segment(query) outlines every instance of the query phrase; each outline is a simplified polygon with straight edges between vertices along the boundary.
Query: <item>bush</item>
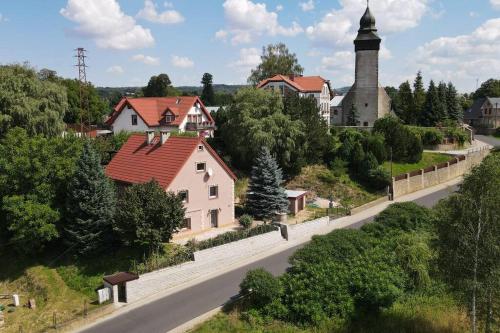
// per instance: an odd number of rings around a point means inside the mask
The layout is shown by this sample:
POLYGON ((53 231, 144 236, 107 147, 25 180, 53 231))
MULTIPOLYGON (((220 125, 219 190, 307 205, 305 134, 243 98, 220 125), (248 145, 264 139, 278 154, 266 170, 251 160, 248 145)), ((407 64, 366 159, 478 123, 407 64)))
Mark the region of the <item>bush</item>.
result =
POLYGON ((247 297, 248 300, 252 307, 261 308, 279 298, 282 294, 282 287, 279 279, 275 278, 272 274, 261 268, 256 269, 248 272, 243 280, 240 284, 240 294, 247 297))
POLYGON ((190 240, 186 245, 193 251, 198 251, 229 243, 243 239, 262 234, 278 230, 277 226, 268 224, 264 224, 251 229, 235 231, 229 232, 222 234, 210 239, 199 241, 190 240))
POLYGON ((444 135, 443 134, 440 130, 436 129, 432 129, 426 128, 421 132, 422 144, 425 146, 431 146, 438 145, 442 143, 444 139, 444 135))
POLYGON ((434 216, 433 212, 429 209, 418 205, 412 202, 405 202, 403 203, 396 203, 391 205, 375 217, 374 223, 367 224, 362 227, 361 230, 379 238, 389 235, 389 236, 395 232, 405 232, 423 230, 430 230, 433 228, 434 216))
POLYGON ((445 133, 447 137, 452 139, 457 142, 459 146, 463 146, 469 139, 468 133, 463 130, 455 127, 456 128, 447 128, 445 133))
POLYGON ((368 175, 368 180, 367 180, 370 187, 376 190, 381 190, 385 188, 391 183, 391 179, 390 175, 384 168, 379 166, 380 167, 374 168, 376 169, 369 170, 368 175))
POLYGON ((249 229, 252 226, 253 220, 251 216, 247 214, 243 214, 239 219, 239 222, 241 226, 245 229, 249 229))
POLYGON ((393 160, 398 162, 415 163, 421 160, 423 149, 422 141, 419 133, 412 131, 410 127, 402 124, 396 117, 388 116, 377 120, 374 124, 373 132, 382 134, 385 139, 386 150, 389 151, 392 149, 392 154, 393 160))

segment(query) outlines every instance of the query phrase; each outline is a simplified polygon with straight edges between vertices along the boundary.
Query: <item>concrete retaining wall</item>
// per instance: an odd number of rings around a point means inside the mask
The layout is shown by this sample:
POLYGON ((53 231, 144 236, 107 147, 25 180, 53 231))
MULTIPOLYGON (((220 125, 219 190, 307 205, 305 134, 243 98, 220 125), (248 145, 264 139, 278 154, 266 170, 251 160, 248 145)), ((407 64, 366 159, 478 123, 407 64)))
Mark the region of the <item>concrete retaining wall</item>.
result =
POLYGON ((381 203, 385 202, 389 200, 387 196, 384 196, 384 197, 377 199, 366 204, 352 209, 351 211, 351 215, 357 214, 358 213, 375 206, 381 203))
POLYGON ((486 147, 479 150, 471 152, 463 157, 458 156, 452 159, 444 165, 439 165, 433 166, 433 170, 427 172, 423 169, 419 171, 407 174, 405 179, 396 180, 396 178, 393 178, 393 189, 394 197, 398 197, 403 195, 446 182, 457 177, 464 175, 475 166, 481 163, 484 158, 489 154, 490 150, 486 147))
POLYGON ((298 224, 290 225, 283 225, 284 229, 284 235, 289 241, 299 239, 310 236, 314 235, 317 230, 324 228, 330 224, 330 218, 327 216, 314 220, 298 224))
POLYGON ((262 252, 263 250, 283 242, 283 238, 280 231, 278 230, 240 240, 222 245, 199 251, 194 252, 194 261, 209 260, 216 260, 220 258, 249 256, 262 252))

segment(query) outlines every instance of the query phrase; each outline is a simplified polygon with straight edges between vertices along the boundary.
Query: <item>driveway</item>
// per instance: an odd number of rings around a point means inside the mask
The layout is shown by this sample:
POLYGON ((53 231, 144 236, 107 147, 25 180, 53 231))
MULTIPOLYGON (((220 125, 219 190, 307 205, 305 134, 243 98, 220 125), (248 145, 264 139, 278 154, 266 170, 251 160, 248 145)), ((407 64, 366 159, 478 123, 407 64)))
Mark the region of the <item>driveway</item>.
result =
MULTIPOLYGON (((239 268, 178 292, 144 305, 135 309, 102 322, 83 331, 87 333, 98 333, 102 332, 111 333, 133 332, 164 333, 177 327, 209 311, 222 305, 238 293, 240 283, 247 271, 255 268, 262 267, 277 275, 283 274, 288 266, 288 258, 299 248, 304 245, 300 245, 239 268)), ((434 206, 439 200, 448 196, 457 189, 457 185, 428 194, 413 201, 428 208, 434 206)), ((361 220, 350 228, 359 228, 363 225, 372 221, 373 217, 361 220)))

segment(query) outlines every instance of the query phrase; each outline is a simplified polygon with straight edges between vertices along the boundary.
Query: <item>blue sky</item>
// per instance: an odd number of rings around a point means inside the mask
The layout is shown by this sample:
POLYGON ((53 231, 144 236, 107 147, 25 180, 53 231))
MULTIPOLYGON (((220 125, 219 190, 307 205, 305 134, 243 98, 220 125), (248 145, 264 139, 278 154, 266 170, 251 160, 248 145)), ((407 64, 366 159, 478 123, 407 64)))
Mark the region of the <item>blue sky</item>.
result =
MULTIPOLYGON (((152 74, 167 73, 175 85, 198 85, 203 72, 213 73, 215 83, 244 83, 250 71, 258 62, 262 46, 269 43, 284 42, 298 57, 305 70, 305 75, 320 75, 332 81, 334 87, 351 85, 354 74, 354 57, 352 40, 366 5, 366 0, 169 0, 1 0, 0 5, 0 64, 29 61, 36 68, 51 68, 66 77, 76 77, 74 53, 75 47, 85 47, 88 51, 88 79, 98 86, 127 86, 144 85, 152 74)), ((398 85, 404 80, 413 78, 416 71, 421 69, 425 79, 453 81, 461 91, 475 90, 477 78, 481 82, 493 76, 500 77, 500 0, 371 0, 370 6, 377 20, 380 35, 383 39, 380 64, 380 80, 382 85, 398 85)))

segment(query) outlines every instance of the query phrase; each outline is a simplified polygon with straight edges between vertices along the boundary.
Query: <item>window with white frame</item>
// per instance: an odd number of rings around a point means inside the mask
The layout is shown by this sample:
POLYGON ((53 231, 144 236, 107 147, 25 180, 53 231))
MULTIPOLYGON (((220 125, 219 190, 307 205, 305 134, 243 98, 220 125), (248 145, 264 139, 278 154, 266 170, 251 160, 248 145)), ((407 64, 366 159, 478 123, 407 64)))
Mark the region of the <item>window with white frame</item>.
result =
POLYGON ((169 123, 174 121, 175 120, 175 116, 173 114, 169 113, 168 112, 165 116, 165 122, 169 123))
POLYGON ((185 218, 182 223, 181 228, 182 229, 191 229, 191 218, 185 218))
POLYGON ((209 187, 209 198, 217 198, 218 196, 218 185, 213 185, 209 187))
POLYGON ((178 192, 178 194, 181 198, 184 204, 185 203, 189 202, 189 191, 187 190, 182 190, 178 192))
POLYGON ((204 172, 206 169, 206 163, 204 162, 198 162, 200 163, 196 163, 196 171, 199 172, 204 172))

